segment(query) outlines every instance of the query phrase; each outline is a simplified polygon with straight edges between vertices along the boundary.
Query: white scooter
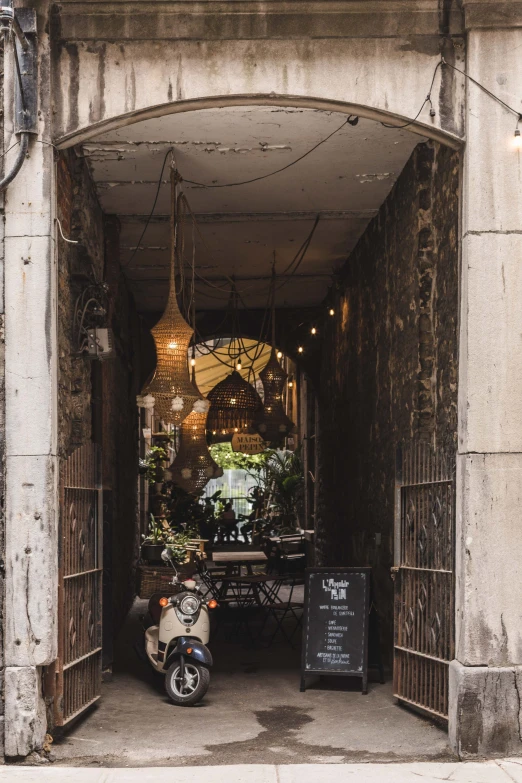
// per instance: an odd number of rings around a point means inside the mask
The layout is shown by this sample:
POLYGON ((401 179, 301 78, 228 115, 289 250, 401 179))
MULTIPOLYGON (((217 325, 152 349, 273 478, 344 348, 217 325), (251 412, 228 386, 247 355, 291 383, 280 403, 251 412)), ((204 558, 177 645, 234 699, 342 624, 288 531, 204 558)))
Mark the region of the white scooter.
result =
POLYGON ((156 671, 165 675, 165 686, 170 699, 176 704, 182 706, 193 706, 203 698, 209 687, 210 677, 209 670, 213 663, 211 654, 207 647, 210 633, 209 609, 217 608, 217 602, 213 599, 205 603, 200 594, 195 580, 191 579, 179 582, 177 573, 166 549, 161 555, 164 560, 170 562, 176 572, 171 583, 179 587, 179 592, 170 597, 153 596, 150 600, 147 626, 145 632, 145 650, 147 658, 156 671))

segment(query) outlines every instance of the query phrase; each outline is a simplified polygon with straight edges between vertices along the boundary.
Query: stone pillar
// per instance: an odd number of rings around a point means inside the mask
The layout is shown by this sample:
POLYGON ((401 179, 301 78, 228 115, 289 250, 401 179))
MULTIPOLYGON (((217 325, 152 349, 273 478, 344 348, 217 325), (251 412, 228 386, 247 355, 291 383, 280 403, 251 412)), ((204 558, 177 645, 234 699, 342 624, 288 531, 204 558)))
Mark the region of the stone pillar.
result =
MULTIPOLYGON (((18 175, 5 192, 5 260, 6 488, 5 516, 6 524, 5 703, 6 720, 5 749, 6 756, 25 756, 42 745, 47 730, 41 682, 42 666, 52 663, 57 653, 56 615, 57 611, 57 439, 56 410, 57 390, 56 269, 54 253, 53 148, 41 141, 50 141, 50 93, 47 2, 34 3, 38 9, 39 128, 38 137, 30 142, 29 153, 18 175)), ((13 132, 13 87, 14 69, 11 52, 7 51, 5 66, 5 149, 16 142, 13 132)), ((4 166, 8 171, 17 152, 15 147, 6 157, 4 166)))
MULTIPOLYGON (((462 211, 462 275, 459 404, 459 449, 457 475, 456 588, 456 654, 450 670, 450 737, 454 749, 460 756, 521 755, 522 631, 522 152, 513 146, 516 118, 468 80, 462 211)), ((467 48, 467 72, 517 110, 521 111, 522 35, 522 9, 514 3, 493 4, 482 2, 466 4, 467 48)))

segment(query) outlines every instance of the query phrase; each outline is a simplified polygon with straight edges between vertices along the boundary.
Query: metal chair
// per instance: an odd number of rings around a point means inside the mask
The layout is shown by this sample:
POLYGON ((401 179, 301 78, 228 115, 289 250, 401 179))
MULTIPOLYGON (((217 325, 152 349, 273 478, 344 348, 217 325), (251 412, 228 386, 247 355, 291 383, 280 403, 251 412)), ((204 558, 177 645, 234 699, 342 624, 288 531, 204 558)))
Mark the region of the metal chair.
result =
POLYGON ((268 641, 266 647, 272 644, 278 633, 281 633, 292 648, 294 647, 293 640, 295 634, 302 625, 304 605, 304 600, 295 600, 294 596, 295 588, 299 585, 304 585, 304 575, 295 573, 289 577, 290 588, 287 600, 281 600, 280 593, 277 601, 266 604, 266 608, 267 614, 260 633, 261 636, 268 621, 271 616, 275 621, 276 627, 268 641), (295 621, 294 626, 290 634, 287 631, 284 624, 288 617, 292 617, 295 621))

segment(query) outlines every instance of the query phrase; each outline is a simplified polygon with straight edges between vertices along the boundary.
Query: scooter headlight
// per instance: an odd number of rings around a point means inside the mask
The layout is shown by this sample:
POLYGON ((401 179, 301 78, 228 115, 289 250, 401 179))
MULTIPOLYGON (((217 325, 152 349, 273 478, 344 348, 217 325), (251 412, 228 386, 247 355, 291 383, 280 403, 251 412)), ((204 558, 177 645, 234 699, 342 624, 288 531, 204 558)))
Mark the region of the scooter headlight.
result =
POLYGON ((193 595, 187 595, 180 601, 179 608, 182 613, 186 615, 193 615, 199 610, 201 602, 200 602, 199 598, 193 595))

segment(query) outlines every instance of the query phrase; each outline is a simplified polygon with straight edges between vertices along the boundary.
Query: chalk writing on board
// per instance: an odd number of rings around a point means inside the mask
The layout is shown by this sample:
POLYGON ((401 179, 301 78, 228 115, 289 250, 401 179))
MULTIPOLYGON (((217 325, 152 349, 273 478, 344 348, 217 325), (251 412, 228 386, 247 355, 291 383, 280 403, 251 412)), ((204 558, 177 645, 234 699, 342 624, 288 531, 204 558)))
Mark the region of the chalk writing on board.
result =
POLYGON ((303 670, 311 672, 354 674, 362 675, 366 665, 366 653, 367 641, 369 573, 364 569, 311 569, 307 574, 305 633, 303 656, 303 670))

